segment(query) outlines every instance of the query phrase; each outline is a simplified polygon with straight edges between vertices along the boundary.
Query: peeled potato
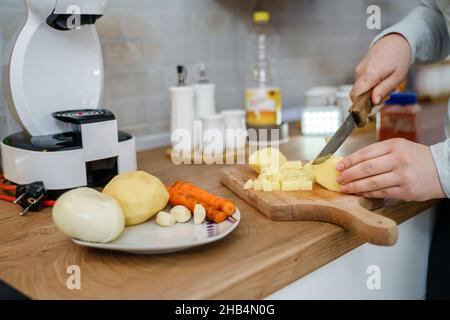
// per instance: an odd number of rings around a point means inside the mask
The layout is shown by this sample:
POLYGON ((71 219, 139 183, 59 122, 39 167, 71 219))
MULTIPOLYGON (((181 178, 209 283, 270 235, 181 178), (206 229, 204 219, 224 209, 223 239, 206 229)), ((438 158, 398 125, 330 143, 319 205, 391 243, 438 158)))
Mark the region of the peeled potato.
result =
POLYGON ((158 178, 142 171, 134 172, 121 174, 112 179, 105 187, 103 192, 117 200, 121 206, 125 216, 125 222, 127 226, 132 225, 136 225, 144 222, 166 207, 169 198, 169 194, 164 185, 158 178))
POLYGON ((272 168, 277 169, 283 165, 287 160, 285 156, 277 149, 273 148, 264 148, 252 154, 249 158, 249 164, 252 169, 258 173, 262 173, 261 172, 263 168, 272 168))
POLYGON ((122 232, 125 226, 125 220, 123 212, 116 200, 109 196, 90 188, 79 188, 67 192, 58 198, 52 212, 53 221, 58 228, 67 235, 84 241, 93 242, 106 243, 111 241, 118 237, 122 232))
POLYGON ((329 190, 333 191, 340 192, 341 185, 336 182, 336 178, 338 177, 339 173, 336 169, 336 164, 344 158, 335 156, 322 163, 317 165, 313 165, 312 167, 314 171, 316 182, 324 187, 329 190))

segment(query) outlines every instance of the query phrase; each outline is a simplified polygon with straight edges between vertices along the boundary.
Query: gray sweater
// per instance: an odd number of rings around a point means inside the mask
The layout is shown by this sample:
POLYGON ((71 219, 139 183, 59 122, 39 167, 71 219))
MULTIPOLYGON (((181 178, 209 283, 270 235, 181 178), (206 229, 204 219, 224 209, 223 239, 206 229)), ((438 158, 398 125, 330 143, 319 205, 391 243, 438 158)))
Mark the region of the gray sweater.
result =
MULTIPOLYGON (((412 49, 412 64, 415 60, 426 61, 431 61, 443 59, 449 55, 450 51, 450 38, 449 34, 450 28, 450 0, 422 0, 419 6, 415 9, 399 23, 385 30, 375 38, 374 43, 382 37, 390 33, 399 33, 407 39, 412 49)), ((447 197, 450 198, 450 139, 430 147, 431 151, 438 173, 441 185, 447 197)))

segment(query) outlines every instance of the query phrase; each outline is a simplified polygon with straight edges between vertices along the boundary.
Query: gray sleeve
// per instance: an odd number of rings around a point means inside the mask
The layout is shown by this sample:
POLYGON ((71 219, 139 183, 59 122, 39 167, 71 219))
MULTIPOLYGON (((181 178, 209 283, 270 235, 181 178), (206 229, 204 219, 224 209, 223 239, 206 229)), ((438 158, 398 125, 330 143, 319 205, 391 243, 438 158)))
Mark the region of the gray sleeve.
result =
POLYGON ((443 59, 449 54, 450 48, 450 39, 445 18, 434 0, 422 0, 419 6, 410 13, 400 22, 386 29, 377 36, 372 43, 372 45, 381 38, 386 35, 392 33, 397 33, 406 38, 410 45, 412 50, 411 64, 416 60, 429 61, 443 59))
POLYGON ((434 145, 430 147, 433 159, 436 166, 442 188, 447 197, 450 198, 450 139, 448 139, 441 143, 434 145))

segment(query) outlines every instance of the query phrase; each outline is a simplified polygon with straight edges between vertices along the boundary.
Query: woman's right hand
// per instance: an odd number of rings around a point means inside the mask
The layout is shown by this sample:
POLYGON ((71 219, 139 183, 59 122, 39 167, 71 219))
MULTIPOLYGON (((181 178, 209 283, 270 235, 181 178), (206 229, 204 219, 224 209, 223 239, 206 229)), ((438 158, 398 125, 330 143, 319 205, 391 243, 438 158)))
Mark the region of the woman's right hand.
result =
POLYGON ((380 104, 382 100, 390 94, 403 80, 406 76, 410 65, 412 50, 407 40, 399 34, 387 34, 375 43, 355 69, 355 73, 356 81, 350 94, 353 101, 358 96, 373 88, 372 101, 375 105, 380 104))

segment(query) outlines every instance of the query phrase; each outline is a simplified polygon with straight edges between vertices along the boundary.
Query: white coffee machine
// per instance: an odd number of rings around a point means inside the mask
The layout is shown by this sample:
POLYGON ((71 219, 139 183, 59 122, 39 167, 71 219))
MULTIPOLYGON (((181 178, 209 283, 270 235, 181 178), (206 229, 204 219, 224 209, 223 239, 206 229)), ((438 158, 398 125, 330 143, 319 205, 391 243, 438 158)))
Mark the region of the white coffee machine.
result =
POLYGON ((1 150, 3 174, 6 179, 17 184, 26 184, 36 181, 43 181, 51 197, 55 197, 65 190, 81 186, 102 186, 118 173, 136 170, 135 137, 117 130, 117 121, 110 111, 100 108, 103 91, 104 72, 101 47, 94 23, 104 14, 107 0, 25 0, 28 11, 27 19, 14 44, 5 74, 5 93, 10 111, 24 131, 7 136, 1 143, 1 150))

